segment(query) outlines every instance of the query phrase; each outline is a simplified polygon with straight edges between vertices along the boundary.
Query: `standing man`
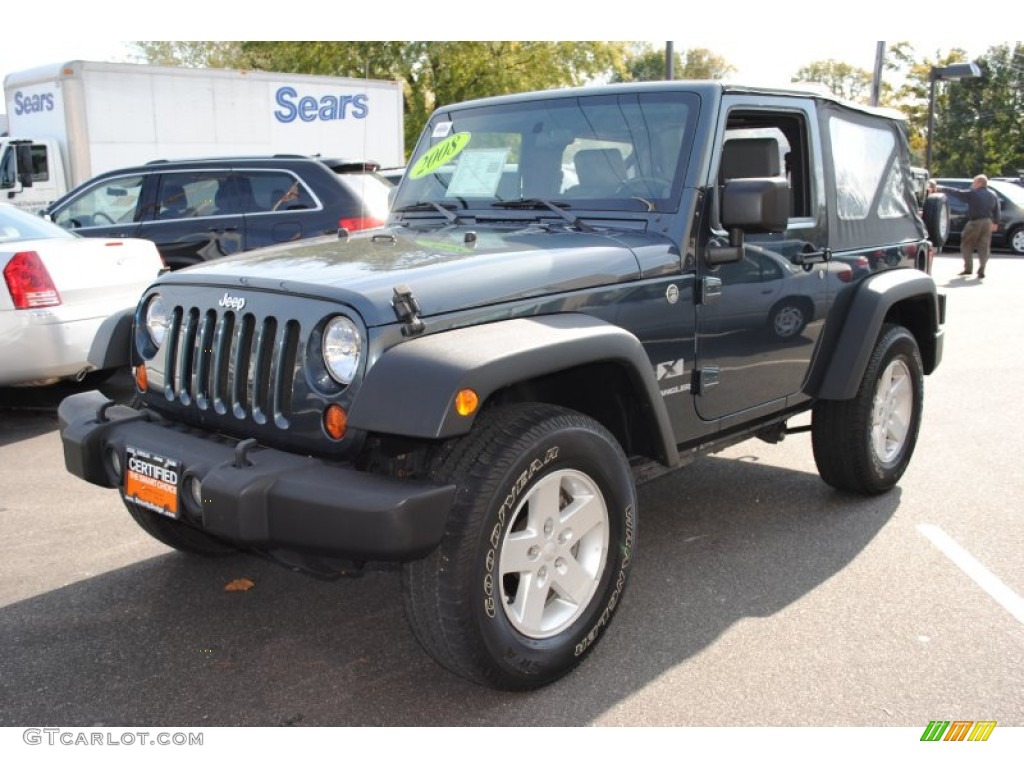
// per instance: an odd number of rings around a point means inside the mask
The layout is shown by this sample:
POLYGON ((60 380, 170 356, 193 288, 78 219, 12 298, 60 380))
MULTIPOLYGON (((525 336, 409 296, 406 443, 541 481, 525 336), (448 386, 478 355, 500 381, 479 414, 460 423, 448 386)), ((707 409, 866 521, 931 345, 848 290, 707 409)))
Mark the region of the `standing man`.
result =
POLYGON ((973 252, 977 250, 979 258, 978 280, 983 279, 990 251, 992 233, 998 229, 1000 216, 1000 204, 998 196, 988 188, 988 178, 984 175, 976 175, 970 189, 966 191, 939 185, 938 190, 964 201, 968 207, 968 221, 961 233, 960 244, 964 267, 960 276, 973 274, 973 252))

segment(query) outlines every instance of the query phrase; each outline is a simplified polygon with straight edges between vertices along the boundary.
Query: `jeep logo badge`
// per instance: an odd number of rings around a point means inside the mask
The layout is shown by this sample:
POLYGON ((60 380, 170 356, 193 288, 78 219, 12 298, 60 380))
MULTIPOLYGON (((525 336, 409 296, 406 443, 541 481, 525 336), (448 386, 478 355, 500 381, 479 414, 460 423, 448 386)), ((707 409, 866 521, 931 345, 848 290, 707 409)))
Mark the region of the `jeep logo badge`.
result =
POLYGON ((245 297, 234 297, 226 293, 224 295, 218 303, 221 307, 237 311, 241 311, 244 307, 246 303, 245 297))

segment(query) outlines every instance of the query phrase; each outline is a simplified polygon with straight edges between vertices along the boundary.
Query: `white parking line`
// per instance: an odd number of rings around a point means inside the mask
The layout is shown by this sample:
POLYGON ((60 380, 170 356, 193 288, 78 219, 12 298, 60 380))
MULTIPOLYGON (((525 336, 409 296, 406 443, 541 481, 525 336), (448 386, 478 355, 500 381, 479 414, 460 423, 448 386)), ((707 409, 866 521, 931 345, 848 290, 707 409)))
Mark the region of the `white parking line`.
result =
POLYGON ((1024 624, 1024 600, 946 533, 936 526, 929 524, 917 524, 918 531, 927 538, 944 554, 990 596, 1020 622, 1024 624))

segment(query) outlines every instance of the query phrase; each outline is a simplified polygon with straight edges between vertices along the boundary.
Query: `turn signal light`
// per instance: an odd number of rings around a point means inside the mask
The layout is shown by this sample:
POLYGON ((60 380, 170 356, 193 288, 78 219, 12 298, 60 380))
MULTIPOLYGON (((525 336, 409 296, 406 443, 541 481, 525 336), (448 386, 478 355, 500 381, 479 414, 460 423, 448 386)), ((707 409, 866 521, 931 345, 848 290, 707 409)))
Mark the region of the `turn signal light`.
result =
POLYGON ((462 416, 468 416, 474 413, 477 409, 479 405, 479 399, 477 393, 470 389, 463 389, 458 392, 455 398, 455 408, 458 414, 462 416))
POLYGON ((148 387, 148 378, 147 371, 144 364, 140 364, 135 369, 135 381, 137 389, 141 392, 147 391, 148 387))
POLYGON ((324 412, 323 422, 325 430, 332 439, 340 440, 344 437, 347 427, 347 415, 344 409, 340 405, 332 404, 324 412))

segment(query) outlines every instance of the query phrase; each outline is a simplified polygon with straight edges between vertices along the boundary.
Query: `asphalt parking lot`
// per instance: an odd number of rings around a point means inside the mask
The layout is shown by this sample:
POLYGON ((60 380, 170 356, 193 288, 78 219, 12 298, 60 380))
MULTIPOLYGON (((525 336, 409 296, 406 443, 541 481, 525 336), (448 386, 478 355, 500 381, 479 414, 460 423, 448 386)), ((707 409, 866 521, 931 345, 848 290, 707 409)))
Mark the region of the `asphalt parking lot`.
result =
MULTIPOLYGON (((338 582, 320 582, 248 556, 201 561, 172 552, 137 529, 113 493, 86 484, 63 471, 55 404, 74 387, 0 392, 0 673, 0 727, 55 723, 70 725, 355 725, 910 726, 922 728, 934 719, 996 720, 1002 726, 1024 726, 1024 546, 1021 397, 1024 387, 1024 324, 1021 320, 1024 260, 1003 253, 993 256, 985 282, 955 277, 961 266, 956 253, 937 257, 934 274, 948 297, 945 359, 926 383, 924 423, 913 464, 895 491, 875 498, 845 497, 822 483, 816 475, 808 436, 794 435, 776 446, 752 440, 641 487, 638 563, 615 623, 587 662, 563 680, 535 693, 511 695, 478 688, 447 673, 422 653, 403 619, 398 573, 381 571, 338 582), (225 592, 225 584, 242 577, 254 582, 249 591, 225 592)), ((124 375, 104 385, 117 398, 131 393, 124 375)))

